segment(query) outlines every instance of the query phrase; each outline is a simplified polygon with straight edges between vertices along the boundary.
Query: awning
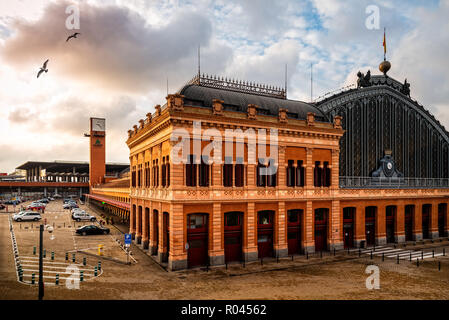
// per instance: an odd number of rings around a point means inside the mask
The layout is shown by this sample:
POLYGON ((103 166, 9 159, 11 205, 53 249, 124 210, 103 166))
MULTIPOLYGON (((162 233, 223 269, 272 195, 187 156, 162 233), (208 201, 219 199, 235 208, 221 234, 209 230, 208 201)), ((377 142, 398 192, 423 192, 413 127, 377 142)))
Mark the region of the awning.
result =
POLYGON ((95 195, 91 194, 85 194, 85 196, 91 199, 92 199, 109 204, 118 208, 124 209, 129 211, 130 209, 130 204, 125 202, 114 200, 108 198, 104 196, 95 195))

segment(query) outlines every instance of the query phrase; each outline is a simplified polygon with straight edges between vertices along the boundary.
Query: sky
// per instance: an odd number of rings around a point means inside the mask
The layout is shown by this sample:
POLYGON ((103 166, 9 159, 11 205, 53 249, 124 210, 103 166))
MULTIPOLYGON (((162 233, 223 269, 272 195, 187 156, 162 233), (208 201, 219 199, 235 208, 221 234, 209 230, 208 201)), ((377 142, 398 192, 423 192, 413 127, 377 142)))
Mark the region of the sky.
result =
POLYGON ((409 0, 309 0, 287 1, 250 0, 246 1, 228 0, 153 1, 137 0, 9 0, 0 2, 0 172, 11 172, 25 161, 88 160, 88 140, 82 135, 89 131, 89 117, 106 117, 106 162, 129 162, 129 150, 126 145, 127 131, 158 104, 164 104, 167 91, 174 93, 197 73, 197 49, 201 46, 201 72, 284 87, 284 70, 287 63, 288 75, 288 98, 309 102, 311 98, 310 74, 313 63, 313 99, 332 91, 355 83, 357 71, 379 74, 378 65, 383 59, 383 27, 387 30, 387 58, 392 65, 389 75, 402 83, 406 77, 411 86, 411 96, 432 113, 445 127, 449 127, 449 0, 431 1, 409 0), (66 22, 74 11, 65 11, 71 5, 79 9, 79 30, 67 29, 66 22), (49 71, 36 78, 39 68, 47 58, 49 71), (76 31, 82 34, 66 43, 66 37, 76 31), (378 9, 378 16, 370 9, 373 5, 378 9))

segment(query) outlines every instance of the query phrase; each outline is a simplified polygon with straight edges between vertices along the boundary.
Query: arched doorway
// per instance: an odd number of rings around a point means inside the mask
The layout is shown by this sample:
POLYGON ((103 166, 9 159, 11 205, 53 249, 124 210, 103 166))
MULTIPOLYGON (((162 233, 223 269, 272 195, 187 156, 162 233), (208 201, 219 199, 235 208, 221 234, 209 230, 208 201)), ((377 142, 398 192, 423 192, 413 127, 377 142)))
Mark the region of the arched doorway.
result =
POLYGON ((287 211, 287 228, 288 252, 289 255, 297 254, 301 252, 301 224, 303 213, 303 209, 293 209, 287 211))
POLYGON ((377 207, 373 206, 370 206, 365 208, 365 231, 366 241, 367 245, 375 245, 375 233, 376 219, 376 215, 377 207))
POLYGON ((344 248, 353 248, 354 246, 354 221, 356 209, 355 207, 345 207, 347 208, 343 208, 343 232, 344 248))
POLYGON ((274 216, 275 212, 271 210, 258 211, 258 258, 269 257, 273 257, 273 230, 274 216))
POLYGON ((432 206, 431 204, 424 204, 422 207, 422 229, 423 239, 429 239, 430 237, 430 231, 429 233, 430 225, 430 218, 432 206))
POLYGON ((440 203, 438 206, 438 227, 439 237, 445 237, 446 233, 445 229, 447 224, 446 218, 447 216, 447 204, 445 203, 440 203))
POLYGON ((395 243, 395 224, 396 206, 387 206, 386 209, 386 237, 387 243, 395 243))
POLYGON ((197 266, 206 265, 208 261, 208 213, 194 213, 188 215, 187 219, 187 223, 188 263, 188 268, 197 266))
POLYGON ((154 227, 153 231, 154 237, 154 245, 153 254, 157 256, 158 255, 159 243, 159 215, 158 210, 154 209, 153 212, 153 223, 154 227))
POLYGON ((164 212, 163 215, 163 229, 164 245, 165 249, 166 247, 165 254, 163 257, 162 262, 167 262, 168 260, 170 244, 169 241, 170 237, 169 236, 170 229, 169 228, 169 214, 168 212, 164 212))
POLYGON ((413 205, 406 205, 405 208, 405 233, 406 241, 413 241, 413 228, 414 212, 415 206, 413 205))
POLYGON ((327 246, 327 225, 328 215, 329 209, 325 208, 318 208, 320 209, 315 209, 315 233, 314 231, 315 239, 315 251, 325 251, 328 249, 327 246))
POLYGON ((243 216, 243 212, 226 212, 224 215, 224 239, 225 259, 226 263, 234 261, 242 261, 242 234, 243 216))

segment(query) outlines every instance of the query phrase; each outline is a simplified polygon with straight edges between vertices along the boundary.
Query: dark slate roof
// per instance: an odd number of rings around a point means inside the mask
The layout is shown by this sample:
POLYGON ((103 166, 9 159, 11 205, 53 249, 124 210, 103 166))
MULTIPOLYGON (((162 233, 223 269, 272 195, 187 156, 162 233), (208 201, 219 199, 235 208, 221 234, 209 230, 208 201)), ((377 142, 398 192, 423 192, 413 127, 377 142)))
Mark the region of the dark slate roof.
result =
POLYGON ((286 108, 288 111, 288 117, 305 120, 308 112, 314 113, 317 121, 330 122, 323 112, 314 106, 304 102, 271 97, 223 89, 212 88, 195 84, 188 84, 178 92, 184 96, 184 103, 188 105, 212 108, 212 99, 219 99, 224 101, 223 105, 225 110, 247 112, 247 108, 248 104, 254 104, 259 106, 258 114, 277 116, 280 108, 286 108))

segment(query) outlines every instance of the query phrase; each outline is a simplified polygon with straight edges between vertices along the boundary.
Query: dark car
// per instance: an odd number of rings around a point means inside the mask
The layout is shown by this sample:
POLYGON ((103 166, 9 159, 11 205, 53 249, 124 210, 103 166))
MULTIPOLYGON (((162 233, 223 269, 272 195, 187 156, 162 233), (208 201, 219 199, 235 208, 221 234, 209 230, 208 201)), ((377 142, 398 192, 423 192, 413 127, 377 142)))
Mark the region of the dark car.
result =
POLYGON ((100 227, 96 225, 88 225, 81 227, 76 230, 76 233, 84 236, 87 235, 88 235, 109 234, 110 230, 109 228, 100 227))
POLYGON ((0 210, 2 210, 6 208, 6 206, 2 204, 0 204, 0 210))

